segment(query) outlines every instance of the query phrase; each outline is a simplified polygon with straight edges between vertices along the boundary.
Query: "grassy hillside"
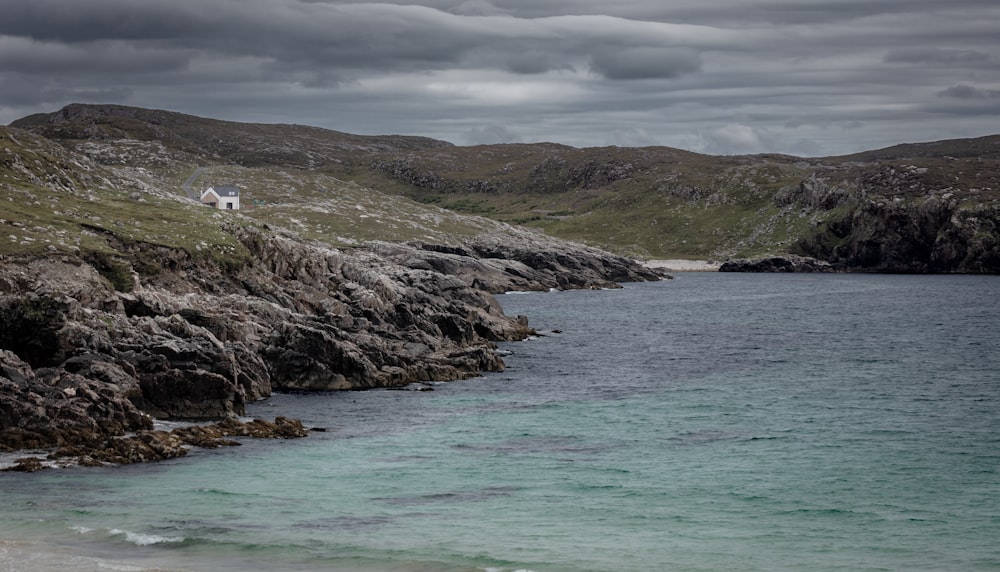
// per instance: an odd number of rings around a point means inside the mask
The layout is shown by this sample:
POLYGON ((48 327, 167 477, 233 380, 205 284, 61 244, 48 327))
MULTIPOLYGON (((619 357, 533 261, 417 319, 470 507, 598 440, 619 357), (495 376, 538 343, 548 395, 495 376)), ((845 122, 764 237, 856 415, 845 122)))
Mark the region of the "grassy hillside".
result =
POLYGON ((421 201, 540 228, 554 235, 581 240, 631 255, 658 258, 722 258, 792 251, 799 240, 852 207, 878 195, 888 200, 919 201, 935 195, 947 195, 966 205, 997 204, 1000 199, 1000 137, 935 144, 901 146, 888 151, 841 158, 806 159, 777 155, 714 157, 665 148, 622 149, 618 148, 575 149, 550 145, 503 145, 484 147, 432 149, 380 160, 375 167, 390 188, 421 201))
POLYGON ((494 227, 491 221, 461 215, 363 186, 346 178, 356 170, 367 174, 371 156, 446 146, 451 144, 419 137, 366 137, 303 126, 242 124, 195 117, 177 113, 117 106, 70 105, 57 113, 28 116, 3 129, 0 169, 3 197, 12 206, 5 216, 6 225, 18 224, 17 239, 0 246, 0 253, 45 248, 93 247, 105 241, 84 235, 80 229, 92 227, 126 240, 139 240, 186 248, 216 251, 220 239, 212 230, 225 223, 266 224, 287 228, 303 236, 339 246, 350 246, 372 240, 424 241, 444 243, 494 227), (217 213, 186 199, 185 184, 193 197, 212 184, 235 184, 240 187, 243 209, 238 213, 217 213))
POLYGON ((220 225, 226 222, 221 214, 184 202, 118 170, 102 166, 84 157, 76 155, 43 138, 26 132, 0 127, 0 245, 0 254, 113 253, 111 243, 146 242, 152 244, 185 249, 193 253, 204 252, 206 256, 239 256, 237 245, 230 235, 220 231, 220 225))
POLYGON ((447 244, 497 226, 493 221, 465 216, 396 196, 389 196, 319 171, 289 167, 250 167, 203 161, 203 157, 171 148, 159 141, 83 139, 61 140, 63 145, 22 129, 0 127, 0 248, 0 255, 50 255, 69 252, 99 261, 110 270, 118 256, 133 247, 179 249, 198 257, 208 257, 237 264, 248 255, 226 228, 231 224, 286 228, 305 238, 347 248, 371 240, 422 241, 447 244), (246 208, 236 213, 210 209, 187 197, 182 185, 189 180, 196 193, 209 185, 235 181, 244 189, 242 200, 246 208))
MULTIPOLYGON (((444 241, 474 233, 489 222, 451 214, 471 214, 526 226, 636 257, 721 259, 787 252, 831 252, 847 243, 844 228, 870 224, 854 217, 861 210, 877 214, 881 203, 919 210, 932 200, 942 217, 962 211, 982 211, 1000 207, 1000 136, 904 145, 849 156, 809 159, 778 155, 715 157, 668 148, 572 148, 551 143, 460 147, 429 139, 397 136, 363 137, 303 126, 242 124, 138 108, 73 105, 54 113, 28 117, 12 124, 60 143, 64 149, 89 158, 96 165, 126 173, 139 184, 180 195, 187 179, 198 192, 211 184, 238 184, 243 192, 244 216, 293 229, 307 236, 345 246, 372 239, 444 241)), ((975 231, 992 233, 988 225, 975 231)))

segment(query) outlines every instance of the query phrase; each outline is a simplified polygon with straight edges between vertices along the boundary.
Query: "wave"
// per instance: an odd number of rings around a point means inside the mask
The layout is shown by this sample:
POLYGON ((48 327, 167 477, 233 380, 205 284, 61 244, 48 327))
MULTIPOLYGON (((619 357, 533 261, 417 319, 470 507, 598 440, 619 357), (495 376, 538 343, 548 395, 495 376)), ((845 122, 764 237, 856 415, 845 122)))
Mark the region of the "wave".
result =
POLYGON ((126 541, 139 546, 147 546, 161 544, 171 544, 184 542, 186 539, 181 536, 176 536, 172 537, 150 534, 137 533, 130 531, 116 528, 108 530, 108 533, 113 536, 124 536, 126 541))

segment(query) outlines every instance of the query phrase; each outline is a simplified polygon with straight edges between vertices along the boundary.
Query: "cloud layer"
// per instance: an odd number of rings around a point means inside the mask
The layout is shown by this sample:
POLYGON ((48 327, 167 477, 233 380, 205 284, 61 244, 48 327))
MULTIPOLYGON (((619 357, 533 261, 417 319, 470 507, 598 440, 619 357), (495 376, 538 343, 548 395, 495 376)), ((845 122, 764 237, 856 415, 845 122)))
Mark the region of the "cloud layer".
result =
POLYGON ((426 135, 464 144, 551 140, 577 146, 661 144, 714 153, 781 152, 802 155, 839 154, 904 142, 1000 133, 1000 5, 993 0, 829 0, 607 1, 585 0, 417 0, 381 3, 320 0, 3 0, 0 44, 0 123, 74 102, 103 102, 160 108, 232 120, 311 124, 349 132, 426 135))

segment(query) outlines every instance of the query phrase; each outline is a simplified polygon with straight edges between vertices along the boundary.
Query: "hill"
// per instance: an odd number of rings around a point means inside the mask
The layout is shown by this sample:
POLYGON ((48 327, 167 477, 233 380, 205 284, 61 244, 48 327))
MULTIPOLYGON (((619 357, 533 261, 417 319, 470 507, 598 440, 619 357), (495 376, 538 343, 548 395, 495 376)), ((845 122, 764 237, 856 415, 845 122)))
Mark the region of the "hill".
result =
POLYGON ((538 229, 550 236, 579 241, 631 257, 713 259, 795 254, 818 258, 843 269, 904 272, 999 272, 1000 266, 997 225, 1000 196, 1000 136, 902 145, 847 156, 812 159, 775 155, 713 157, 670 148, 574 148, 546 143, 459 147, 431 139, 395 136, 363 137, 304 126, 241 124, 136 108, 74 105, 55 113, 32 116, 13 123, 105 164, 142 168, 148 184, 176 190, 193 174, 201 189, 209 182, 239 182, 258 209, 252 216, 266 216, 315 238, 345 245, 359 239, 412 240, 422 236, 436 241, 476 232, 432 206, 538 229), (369 211, 367 219, 342 208, 345 203, 369 211), (406 213, 387 224, 368 224, 393 218, 402 204, 406 213), (426 215, 431 223, 418 230, 413 224, 426 215), (388 195, 410 198, 402 203, 388 195))

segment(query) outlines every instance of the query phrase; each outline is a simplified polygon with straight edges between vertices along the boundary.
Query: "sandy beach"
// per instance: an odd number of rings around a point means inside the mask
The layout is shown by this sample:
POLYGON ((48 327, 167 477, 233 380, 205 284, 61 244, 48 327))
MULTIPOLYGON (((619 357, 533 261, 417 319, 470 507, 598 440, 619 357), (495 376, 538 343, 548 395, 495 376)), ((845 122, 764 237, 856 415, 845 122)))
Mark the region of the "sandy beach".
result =
POLYGON ((676 272, 717 272, 722 263, 706 260, 667 259, 665 260, 651 260, 641 261, 639 262, 648 268, 676 272))
POLYGON ((165 565, 164 559, 153 556, 137 557, 126 560, 122 559, 85 555, 87 548, 63 541, 34 541, 0 540, 0 570, 7 572, 63 572, 70 569, 76 572, 105 572, 109 570, 127 572, 183 572, 189 569, 165 565))

